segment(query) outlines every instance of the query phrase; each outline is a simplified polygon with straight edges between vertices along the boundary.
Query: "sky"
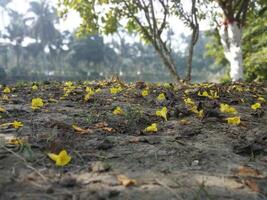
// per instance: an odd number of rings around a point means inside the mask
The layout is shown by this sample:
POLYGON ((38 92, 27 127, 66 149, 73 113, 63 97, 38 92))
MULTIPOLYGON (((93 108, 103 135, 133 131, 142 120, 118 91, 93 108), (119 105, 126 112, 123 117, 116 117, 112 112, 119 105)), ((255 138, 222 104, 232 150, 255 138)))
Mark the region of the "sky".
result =
MULTIPOLYGON (((78 13, 74 11, 71 11, 66 19, 60 19, 60 22, 58 27, 57 28, 62 31, 67 30, 72 31, 78 27, 81 21, 81 20, 78 13)), ((186 27, 185 26, 182 21, 178 20, 176 19, 178 18, 174 18, 169 20, 170 24, 173 29, 175 35, 174 36, 177 43, 177 45, 181 45, 181 34, 189 35, 191 30, 186 27)), ((29 8, 29 2, 33 0, 13 0, 9 5, 8 3, 8 7, 17 11, 25 14, 29 8)), ((200 23, 200 30, 206 30, 210 28, 209 23, 210 22, 204 21, 200 23)), ((5 23, 0 23, 0 30, 3 30, 4 24, 5 26, 8 22, 8 16, 6 15, 5 14, 4 18, 5 23)), ((48 0, 50 3, 56 7, 57 0, 48 0)), ((105 41, 109 42, 112 38, 110 35, 109 37, 105 37, 105 41)), ((183 5, 187 5, 187 8, 190 8, 190 5, 189 5, 184 2, 188 2, 188 0, 182 0, 185 4, 183 5)), ((0 18, 1 16, 1 10, 0 12, 0 18)))

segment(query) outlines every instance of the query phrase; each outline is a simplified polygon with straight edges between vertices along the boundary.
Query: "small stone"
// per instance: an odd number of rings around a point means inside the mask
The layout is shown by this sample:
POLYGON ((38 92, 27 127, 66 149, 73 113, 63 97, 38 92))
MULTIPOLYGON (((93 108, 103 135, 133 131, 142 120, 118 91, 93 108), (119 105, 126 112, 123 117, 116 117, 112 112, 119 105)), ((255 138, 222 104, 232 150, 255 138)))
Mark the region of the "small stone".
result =
POLYGON ((95 162, 91 164, 91 170, 94 172, 104 172, 109 170, 110 169, 110 165, 106 163, 100 161, 96 161, 98 162, 95 162))
POLYGON ((199 160, 194 160, 191 164, 191 166, 198 166, 199 164, 199 160))

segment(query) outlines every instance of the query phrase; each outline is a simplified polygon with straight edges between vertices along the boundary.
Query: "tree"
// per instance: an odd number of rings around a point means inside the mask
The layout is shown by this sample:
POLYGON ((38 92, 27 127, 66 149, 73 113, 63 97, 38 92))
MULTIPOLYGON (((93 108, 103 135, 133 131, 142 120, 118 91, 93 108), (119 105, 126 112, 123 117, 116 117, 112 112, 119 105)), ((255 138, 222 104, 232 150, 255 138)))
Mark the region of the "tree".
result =
POLYGON ((177 10, 176 15, 181 16, 179 17, 183 20, 184 24, 188 26, 192 31, 191 39, 189 45, 189 49, 187 61, 187 71, 186 80, 189 81, 191 80, 192 62, 193 61, 194 47, 196 44, 198 39, 199 33, 199 25, 198 20, 199 16, 197 15, 196 0, 191 0, 191 9, 190 13, 185 12, 182 5, 180 0, 174 0, 175 6, 177 10))
MULTIPOLYGON (((32 37, 35 38, 36 42, 41 44, 42 50, 43 52, 48 47, 49 51, 53 51, 53 47, 52 47, 56 41, 59 36, 60 38, 60 32, 55 28, 55 24, 58 23, 59 20, 56 9, 48 4, 46 0, 41 0, 40 2, 34 1, 30 2, 30 7, 28 11, 28 13, 32 13, 36 16, 26 19, 29 21, 33 21, 30 28, 30 32, 32 37)), ((46 62, 46 54, 42 52, 42 57, 43 67, 47 69, 46 62)), ((52 59, 50 56, 50 60, 52 63, 52 59)), ((49 54, 52 55, 54 54, 49 54)))
POLYGON ((219 32, 221 43, 224 49, 225 58, 229 61, 230 65, 230 76, 233 81, 236 81, 244 79, 243 71, 242 38, 242 33, 243 27, 246 21, 246 18, 249 6, 249 0, 216 0, 223 14, 223 22, 219 26, 219 32))
POLYGON ((24 16, 21 14, 13 10, 9 10, 9 15, 11 19, 11 23, 7 26, 6 31, 7 29, 7 36, 6 36, 10 41, 14 43, 12 46, 16 54, 16 67, 19 68, 20 66, 20 59, 22 48, 21 49, 21 44, 25 37, 27 33, 27 28, 25 22, 24 16))
POLYGON ((158 54, 169 71, 174 80, 178 82, 180 78, 177 72, 176 66, 171 54, 171 50, 167 44, 167 41, 163 39, 164 32, 168 26, 168 19, 171 13, 170 12, 171 0, 146 0, 148 1, 140 0, 97 0, 99 1, 91 0, 59 0, 60 6, 64 6, 63 15, 67 13, 68 9, 73 9, 79 12, 83 20, 81 27, 82 33, 101 33, 110 34, 116 32, 122 20, 126 20, 126 24, 125 28, 130 32, 137 31, 143 39, 148 42, 151 43, 158 54), (105 9, 101 9, 101 6, 105 6, 105 9))
MULTIPOLYGON (((251 80, 266 80, 267 78, 266 70, 267 72, 266 53, 267 35, 266 24, 265 26, 266 21, 267 9, 266 0, 256 1, 251 2, 247 12, 246 23, 242 25, 242 49, 244 60, 242 67, 244 67, 244 74, 246 79, 251 80)), ((214 57, 217 63, 223 65, 227 65, 227 56, 224 57, 224 52, 220 45, 220 38, 219 29, 219 23, 217 29, 213 32, 209 32, 210 41, 207 46, 207 55, 214 57)))

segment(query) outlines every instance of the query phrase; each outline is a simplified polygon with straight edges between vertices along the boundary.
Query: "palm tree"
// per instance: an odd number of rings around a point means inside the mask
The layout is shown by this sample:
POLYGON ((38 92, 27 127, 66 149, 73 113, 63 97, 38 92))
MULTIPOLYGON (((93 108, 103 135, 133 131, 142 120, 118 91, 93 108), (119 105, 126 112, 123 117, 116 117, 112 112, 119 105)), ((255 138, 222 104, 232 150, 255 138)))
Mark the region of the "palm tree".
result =
POLYGON ((56 39, 60 37, 60 32, 55 28, 55 24, 59 22, 59 18, 58 18, 56 9, 48 4, 47 1, 43 0, 41 1, 34 1, 30 2, 30 7, 28 11, 28 13, 33 13, 35 17, 28 18, 28 20, 32 20, 32 23, 30 29, 30 33, 33 38, 35 38, 36 42, 41 44, 42 50, 42 56, 43 68, 47 68, 45 59, 46 55, 44 51, 48 48, 51 52, 54 43, 56 39))
POLYGON ((15 52, 16 56, 16 67, 19 68, 20 66, 20 59, 21 53, 22 47, 21 49, 21 44, 25 37, 27 33, 27 27, 25 23, 24 15, 21 14, 13 10, 9 10, 10 23, 7 27, 6 29, 7 31, 7 36, 6 36, 10 41, 15 52))

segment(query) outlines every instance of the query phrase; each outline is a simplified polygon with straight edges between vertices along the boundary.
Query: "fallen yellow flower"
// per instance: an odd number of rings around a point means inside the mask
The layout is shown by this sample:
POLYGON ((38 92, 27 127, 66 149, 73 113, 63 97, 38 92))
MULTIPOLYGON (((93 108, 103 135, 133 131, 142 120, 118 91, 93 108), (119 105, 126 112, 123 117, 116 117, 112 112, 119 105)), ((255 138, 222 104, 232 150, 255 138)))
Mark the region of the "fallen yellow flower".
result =
POLYGON ((17 128, 23 127, 23 123, 19 121, 17 121, 15 120, 12 124, 14 128, 19 129, 17 128))
POLYGON ((95 93, 100 93, 102 91, 99 87, 96 91, 95 89, 95 93))
POLYGON ((164 101, 166 98, 164 93, 160 93, 157 98, 158 101, 164 101))
POLYGON ((166 122, 167 120, 167 107, 163 107, 161 110, 157 110, 156 113, 156 115, 165 119, 166 122))
POLYGON ((38 86, 37 85, 33 85, 32 88, 32 90, 37 90, 38 88, 38 86))
POLYGON ((221 103, 220 106, 220 111, 224 113, 230 113, 234 114, 238 112, 237 111, 234 107, 232 107, 227 104, 225 104, 221 103))
POLYGON ((52 159, 54 162, 55 160, 55 165, 58 166, 64 166, 68 164, 71 160, 71 157, 68 155, 66 150, 62 150, 58 155, 53 153, 49 153, 47 154, 51 160, 52 159))
POLYGON ((194 106, 195 104, 192 100, 191 98, 184 98, 184 101, 187 106, 194 106))
POLYGON ((217 91, 210 90, 210 95, 208 97, 211 99, 215 99, 219 98, 218 93, 217 95, 217 91))
POLYGON ((40 98, 36 98, 32 99, 31 107, 33 110, 38 109, 44 106, 43 100, 40 98))
POLYGON ((86 91, 89 95, 93 95, 95 93, 92 88, 88 87, 86 87, 86 91))
POLYGON ((158 124, 154 123, 152 124, 146 128, 145 129, 146 132, 157 132, 158 131, 157 126, 157 125, 158 124))
POLYGON ((251 108, 254 110, 258 110, 256 109, 261 108, 261 104, 260 103, 256 103, 252 105, 251 104, 251 108))
POLYGON ((143 97, 148 96, 149 93, 147 89, 142 90, 142 93, 141 94, 143 97))
POLYGON ((9 94, 11 91, 9 87, 5 87, 5 89, 3 91, 4 94, 9 94))
POLYGON ((9 98, 5 93, 2 98, 4 101, 8 101, 9 99, 9 98))
POLYGON ((117 87, 116 89, 116 87, 112 87, 111 89, 110 87, 110 93, 112 94, 116 94, 122 91, 122 88, 121 87, 117 87))
POLYGON ((262 102, 266 102, 266 100, 262 97, 258 97, 258 99, 257 100, 262 102))
POLYGON ((230 117, 226 118, 228 124, 235 125, 239 125, 241 121, 240 122, 240 117, 230 117))
POLYGON ((70 87, 74 84, 70 81, 66 81, 68 82, 65 82, 65 86, 70 87))
POLYGON ((198 95, 199 96, 208 97, 209 95, 207 91, 202 92, 202 94, 199 90, 198 95))
POLYGON ((113 112, 114 115, 123 115, 124 113, 124 112, 118 105, 113 112))

